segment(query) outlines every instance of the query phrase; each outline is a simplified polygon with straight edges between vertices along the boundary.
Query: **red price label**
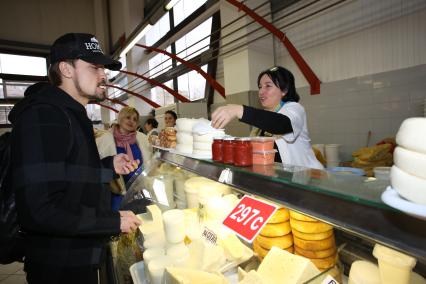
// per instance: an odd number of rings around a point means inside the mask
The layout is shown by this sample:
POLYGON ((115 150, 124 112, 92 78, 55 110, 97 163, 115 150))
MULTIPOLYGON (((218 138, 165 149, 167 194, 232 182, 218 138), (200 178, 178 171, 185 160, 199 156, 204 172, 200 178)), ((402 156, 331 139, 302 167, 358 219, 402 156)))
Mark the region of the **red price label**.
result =
POLYGON ((254 238, 266 223, 269 218, 275 211, 277 207, 265 202, 248 196, 244 196, 239 203, 233 210, 226 218, 223 223, 226 226, 231 229, 235 232, 241 237, 247 241, 251 243, 254 238))

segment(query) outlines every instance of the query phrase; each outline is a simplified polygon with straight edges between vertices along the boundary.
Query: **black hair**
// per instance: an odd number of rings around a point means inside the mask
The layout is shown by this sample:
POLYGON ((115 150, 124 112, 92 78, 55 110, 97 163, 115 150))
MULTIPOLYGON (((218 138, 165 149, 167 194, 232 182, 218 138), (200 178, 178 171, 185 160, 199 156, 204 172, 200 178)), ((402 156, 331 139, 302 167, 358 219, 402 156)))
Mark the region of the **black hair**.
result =
POLYGON ((158 123, 156 119, 154 118, 148 118, 145 123, 153 126, 153 128, 157 128, 158 127, 158 123))
POLYGON ((165 112, 165 114, 169 114, 173 116, 175 120, 177 119, 177 115, 174 111, 170 110, 169 110, 165 112))
POLYGON ((282 99, 282 101, 286 102, 288 101, 299 102, 300 97, 296 91, 295 84, 295 80, 293 75, 290 71, 283 67, 279 66, 275 66, 271 68, 263 71, 258 75, 257 84, 259 85, 261 79, 263 75, 267 75, 272 81, 281 91, 287 93, 282 99))

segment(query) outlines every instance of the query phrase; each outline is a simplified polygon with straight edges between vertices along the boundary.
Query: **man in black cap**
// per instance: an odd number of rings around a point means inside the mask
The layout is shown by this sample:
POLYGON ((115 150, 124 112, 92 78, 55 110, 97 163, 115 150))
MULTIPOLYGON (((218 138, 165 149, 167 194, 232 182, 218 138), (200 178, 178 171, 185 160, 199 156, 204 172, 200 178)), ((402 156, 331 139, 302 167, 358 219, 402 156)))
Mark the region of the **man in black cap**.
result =
POLYGON ((26 251, 24 268, 27 273, 27 282, 32 283, 98 283, 99 278, 98 269, 105 256, 105 245, 111 236, 131 232, 141 223, 131 211, 112 212, 110 204, 110 192, 105 185, 113 179, 113 174, 126 174, 136 169, 139 161, 131 161, 127 155, 121 154, 101 160, 97 150, 91 122, 87 116, 85 106, 91 99, 104 100, 106 95, 106 77, 104 69, 120 70, 121 63, 105 56, 97 40, 92 34, 71 33, 62 36, 55 41, 51 48, 49 75, 50 84, 39 84, 28 90, 26 97, 15 106, 8 117, 13 124, 12 141, 12 160, 11 167, 19 221, 25 238, 26 251))

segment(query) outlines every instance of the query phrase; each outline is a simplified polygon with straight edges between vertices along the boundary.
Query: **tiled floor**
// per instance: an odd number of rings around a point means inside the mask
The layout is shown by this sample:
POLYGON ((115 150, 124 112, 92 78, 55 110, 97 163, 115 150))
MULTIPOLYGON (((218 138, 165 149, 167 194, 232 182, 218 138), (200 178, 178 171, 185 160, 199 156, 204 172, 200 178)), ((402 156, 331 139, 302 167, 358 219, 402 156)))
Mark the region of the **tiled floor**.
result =
POLYGON ((18 262, 17 262, 7 265, 0 265, 0 284, 26 284, 25 273, 23 270, 23 264, 18 262))

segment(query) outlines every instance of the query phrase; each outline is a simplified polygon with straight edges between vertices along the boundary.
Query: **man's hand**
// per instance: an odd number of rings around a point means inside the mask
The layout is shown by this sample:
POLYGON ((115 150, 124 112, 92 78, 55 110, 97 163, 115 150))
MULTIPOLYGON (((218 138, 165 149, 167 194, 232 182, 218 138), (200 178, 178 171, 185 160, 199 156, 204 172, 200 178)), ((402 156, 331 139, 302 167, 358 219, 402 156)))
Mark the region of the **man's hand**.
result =
POLYGON ((127 154, 116 154, 113 159, 114 169, 117 174, 127 175, 131 172, 132 172, 137 169, 140 162, 139 160, 133 160, 131 161, 127 154))
POLYGON ((122 233, 130 233, 134 231, 141 223, 141 222, 138 218, 133 212, 129 211, 119 211, 120 215, 120 229, 122 233))
POLYGON ((230 105, 223 106, 216 109, 212 114, 212 126, 215 128, 224 128, 229 122, 235 118, 237 118, 241 119, 241 118, 243 114, 243 106, 241 105, 229 104, 230 105))

